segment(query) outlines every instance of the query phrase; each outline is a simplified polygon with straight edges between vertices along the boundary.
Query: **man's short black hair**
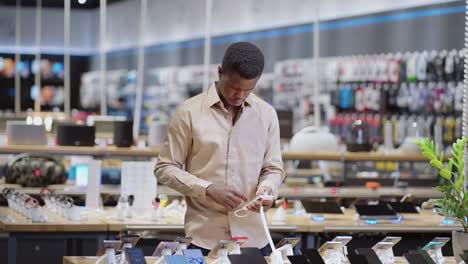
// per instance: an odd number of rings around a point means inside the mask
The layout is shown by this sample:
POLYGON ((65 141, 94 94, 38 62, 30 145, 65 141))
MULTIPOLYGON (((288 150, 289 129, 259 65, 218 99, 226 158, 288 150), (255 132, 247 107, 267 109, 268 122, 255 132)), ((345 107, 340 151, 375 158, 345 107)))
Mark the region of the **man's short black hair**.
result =
POLYGON ((264 67, 264 56, 262 52, 258 47, 251 43, 247 42, 237 42, 230 45, 226 51, 223 58, 222 65, 221 65, 224 73, 229 73, 234 72, 238 73, 241 77, 248 79, 253 79, 261 75, 263 71, 264 67))

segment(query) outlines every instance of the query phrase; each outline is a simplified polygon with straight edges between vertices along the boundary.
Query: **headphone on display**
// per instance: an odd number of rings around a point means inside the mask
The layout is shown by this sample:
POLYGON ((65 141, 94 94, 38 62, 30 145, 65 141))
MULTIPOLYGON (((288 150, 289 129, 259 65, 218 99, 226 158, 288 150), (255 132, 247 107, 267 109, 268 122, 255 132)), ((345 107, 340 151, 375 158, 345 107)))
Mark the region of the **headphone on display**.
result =
POLYGON ((36 154, 25 153, 18 155, 9 161, 4 170, 4 175, 6 179, 6 183, 13 184, 18 184, 24 187, 44 187, 51 184, 64 184, 67 178, 67 173, 63 164, 53 157, 36 154))

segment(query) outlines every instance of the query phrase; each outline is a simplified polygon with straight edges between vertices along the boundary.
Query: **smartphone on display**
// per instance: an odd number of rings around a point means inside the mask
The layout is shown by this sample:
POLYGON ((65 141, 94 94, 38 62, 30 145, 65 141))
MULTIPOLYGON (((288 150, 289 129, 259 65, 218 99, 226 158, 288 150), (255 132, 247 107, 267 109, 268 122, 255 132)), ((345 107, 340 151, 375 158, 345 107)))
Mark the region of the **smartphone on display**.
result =
POLYGON ((230 252, 235 248, 237 242, 232 240, 222 240, 218 242, 213 249, 209 252, 208 257, 212 257, 216 258, 219 257, 219 251, 224 249, 225 250, 229 253, 230 252))
POLYGON ((192 241, 192 237, 177 237, 175 241, 175 242, 182 243, 186 244, 188 246, 190 245, 192 241))
POLYGON ((162 256, 163 250, 170 249, 171 251, 171 255, 177 248, 179 243, 177 242, 169 242, 163 241, 159 243, 159 244, 153 253, 152 256, 162 256))
POLYGON ((337 236, 331 241, 340 242, 341 242, 343 246, 346 246, 352 239, 352 237, 350 236, 337 236))
POLYGON ((111 248, 112 248, 116 251, 121 249, 122 243, 122 241, 118 240, 104 240, 103 243, 103 247, 100 249, 98 251, 96 255, 97 256, 101 256, 105 253, 106 249, 111 248))
POLYGON ((390 242, 378 242, 377 244, 372 247, 372 249, 376 251, 378 250, 382 250, 384 251, 390 249, 394 246, 394 243, 390 242))
POLYGON ((324 244, 318 249, 319 254, 323 257, 326 256, 328 251, 335 250, 340 250, 343 246, 344 245, 340 242, 333 241, 329 241, 324 244))
POLYGON ((285 245, 290 244, 293 246, 291 247, 295 247, 300 240, 300 239, 295 237, 291 237, 289 238, 283 238, 276 246, 276 248, 279 248, 285 245))
POLYGON ((400 241, 401 241, 402 238, 400 237, 396 237, 388 236, 384 238, 381 242, 391 242, 395 245, 396 244, 400 241))
POLYGON ((430 251, 437 250, 443 247, 446 243, 450 241, 450 238, 446 237, 435 237, 428 243, 424 246, 423 246, 422 250, 426 251, 430 251))

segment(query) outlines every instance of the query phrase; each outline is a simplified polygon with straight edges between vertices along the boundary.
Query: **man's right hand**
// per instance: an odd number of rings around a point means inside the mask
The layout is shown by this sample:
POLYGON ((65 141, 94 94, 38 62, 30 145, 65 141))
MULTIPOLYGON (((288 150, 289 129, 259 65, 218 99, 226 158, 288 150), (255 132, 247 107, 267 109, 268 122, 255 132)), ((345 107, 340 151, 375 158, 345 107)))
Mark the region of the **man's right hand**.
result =
POLYGON ((236 209, 242 202, 246 202, 247 198, 243 195, 230 187, 224 185, 218 184, 211 184, 206 190, 206 195, 212 199, 217 203, 225 207, 230 211, 236 209))

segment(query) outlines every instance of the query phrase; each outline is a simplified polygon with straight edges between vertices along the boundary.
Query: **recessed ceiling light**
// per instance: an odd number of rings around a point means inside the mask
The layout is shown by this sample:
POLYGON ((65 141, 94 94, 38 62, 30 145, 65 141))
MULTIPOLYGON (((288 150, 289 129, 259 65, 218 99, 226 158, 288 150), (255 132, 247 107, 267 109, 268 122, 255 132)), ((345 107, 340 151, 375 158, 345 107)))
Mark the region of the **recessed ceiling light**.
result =
POLYGON ((78 0, 78 3, 80 4, 84 4, 88 1, 86 0, 78 0))

